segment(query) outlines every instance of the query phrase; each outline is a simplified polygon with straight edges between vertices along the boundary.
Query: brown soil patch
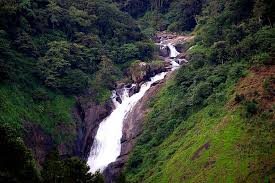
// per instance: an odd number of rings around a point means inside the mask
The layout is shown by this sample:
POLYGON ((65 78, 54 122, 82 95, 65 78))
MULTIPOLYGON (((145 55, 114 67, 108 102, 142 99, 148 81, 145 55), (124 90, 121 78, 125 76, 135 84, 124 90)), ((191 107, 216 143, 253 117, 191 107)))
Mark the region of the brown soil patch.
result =
POLYGON ((207 143, 200 147, 193 155, 191 159, 194 160, 200 157, 202 153, 206 150, 208 150, 210 146, 210 142, 207 142, 207 143))
POLYGON ((204 164, 204 168, 212 168, 216 162, 215 160, 211 160, 209 161, 204 164))
MULTIPOLYGON (((275 65, 270 66, 254 67, 250 69, 250 73, 245 77, 240 80, 235 89, 236 95, 238 95, 243 96, 246 101, 250 101, 254 100, 258 103, 260 108, 265 111, 271 111, 273 110, 273 106, 275 103, 275 65), (264 87, 265 83, 268 83, 268 89, 266 89, 265 85, 264 87)), ((229 107, 233 107, 238 104, 234 99, 229 102, 229 107)))

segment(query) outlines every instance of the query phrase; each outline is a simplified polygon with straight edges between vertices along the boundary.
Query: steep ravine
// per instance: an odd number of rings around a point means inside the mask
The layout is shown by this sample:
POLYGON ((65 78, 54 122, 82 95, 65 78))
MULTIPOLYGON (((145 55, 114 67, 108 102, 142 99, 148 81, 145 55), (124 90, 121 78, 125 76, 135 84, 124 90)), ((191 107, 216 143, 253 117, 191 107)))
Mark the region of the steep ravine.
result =
MULTIPOLYGON (((108 126, 107 124, 105 133, 102 124, 100 128, 97 132, 101 134, 94 134, 98 127, 98 123, 90 127, 91 133, 89 138, 83 137, 88 148, 93 143, 89 159, 88 164, 92 166, 93 173, 97 168, 95 167, 101 168, 105 167, 103 172, 107 182, 111 182, 118 176, 120 171, 123 167, 128 158, 128 154, 130 153, 134 146, 136 139, 142 131, 143 121, 145 115, 148 110, 147 105, 148 100, 156 94, 165 83, 166 80, 170 77, 171 73, 181 65, 187 62, 184 57, 179 58, 180 54, 173 45, 185 43, 186 40, 192 40, 188 37, 171 34, 161 33, 156 36, 156 44, 159 45, 160 57, 165 63, 166 68, 154 71, 147 67, 145 63, 138 64, 139 70, 144 70, 141 76, 136 77, 134 72, 133 80, 137 82, 127 89, 129 97, 135 93, 139 94, 139 90, 143 83, 151 77, 160 72, 167 71, 163 73, 167 76, 165 78, 151 83, 148 89, 141 97, 138 101, 132 104, 128 108, 123 109, 125 114, 121 116, 123 121, 122 134, 119 138, 120 150, 116 161, 111 160, 107 163, 109 158, 105 156, 109 156, 107 151, 113 151, 112 156, 118 152, 110 149, 117 147, 112 147, 112 143, 109 143, 110 147, 103 147, 107 145, 104 141, 108 140, 109 133, 114 133, 112 130, 108 132, 108 126), (105 165, 109 164, 106 168, 103 161, 106 161, 105 165), (106 154, 101 156, 100 153, 104 153, 106 154), (131 90, 135 87, 134 91, 131 90), (95 142, 94 139, 98 139, 95 142), (89 142, 86 140, 92 140, 89 142)), ((113 125, 112 123, 116 123, 119 119, 117 115, 112 115, 105 119, 103 123, 110 123, 109 125, 113 125)), ((115 97, 114 103, 120 102, 124 102, 125 98, 123 97, 115 97)), ((121 87, 116 90, 117 96, 120 96, 121 87)), ((113 112, 118 113, 117 109, 113 112)), ((88 152, 84 149, 85 154, 88 152)))

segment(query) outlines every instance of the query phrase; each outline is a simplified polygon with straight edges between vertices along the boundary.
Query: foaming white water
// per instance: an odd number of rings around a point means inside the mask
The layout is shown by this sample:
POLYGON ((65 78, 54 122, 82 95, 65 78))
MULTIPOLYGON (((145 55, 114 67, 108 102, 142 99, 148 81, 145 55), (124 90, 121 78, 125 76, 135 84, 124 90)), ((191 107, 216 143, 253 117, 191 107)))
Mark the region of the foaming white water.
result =
POLYGON ((116 107, 114 111, 106 118, 101 122, 91 149, 90 155, 88 159, 88 164, 90 167, 90 171, 93 172, 99 170, 103 171, 109 163, 114 162, 120 154, 121 149, 121 145, 120 140, 122 136, 123 120, 139 100, 143 97, 145 93, 151 86, 155 82, 161 80, 166 76, 166 72, 158 74, 151 78, 151 80, 141 85, 140 91, 130 97, 129 97, 128 93, 127 88, 125 88, 121 97, 122 101, 121 104, 116 101, 116 95, 113 91, 113 101, 116 107))
POLYGON ((180 53, 176 50, 175 46, 174 46, 170 43, 167 44, 167 45, 170 50, 170 58, 174 58, 178 56, 180 53))
POLYGON ((175 46, 174 46, 170 43, 168 43, 167 46, 169 48, 170 52, 170 59, 171 57, 170 62, 172 66, 172 70, 171 68, 172 71, 180 67, 180 64, 177 63, 175 59, 176 59, 176 58, 180 53, 176 50, 175 46))

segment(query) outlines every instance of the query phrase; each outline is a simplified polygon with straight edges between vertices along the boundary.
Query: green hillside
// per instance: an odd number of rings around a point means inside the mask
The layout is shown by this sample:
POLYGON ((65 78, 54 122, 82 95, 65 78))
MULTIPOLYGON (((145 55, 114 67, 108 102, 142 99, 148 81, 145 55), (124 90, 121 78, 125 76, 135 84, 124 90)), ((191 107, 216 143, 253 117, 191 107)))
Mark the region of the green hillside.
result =
MULTIPOLYGON (((68 150, 66 156, 75 155, 74 150, 77 135, 78 125, 73 113, 79 96, 84 100, 103 106, 109 98, 117 80, 125 78, 125 71, 132 62, 136 60, 149 61, 152 57, 154 47, 153 43, 141 33, 135 20, 129 15, 121 11, 109 0, 91 1, 87 0, 75 1, 49 0, 2 0, 0 4, 0 125, 6 135, 15 133, 15 138, 24 139, 26 145, 30 140, 28 134, 40 144, 31 144, 32 152, 36 151, 37 146, 39 150, 36 155, 40 153, 41 149, 47 153, 51 151, 42 145, 45 144, 51 147, 59 146, 68 150), (13 132, 8 131, 13 128, 13 132)), ((9 161, 4 161, 14 158, 8 151, 4 151, 1 157, 0 182, 5 181, 26 182, 30 181, 26 176, 37 176, 26 173, 23 167, 8 167, 9 161), (22 168, 22 172, 17 170, 22 168)), ((49 158, 55 163, 63 166, 55 166, 62 171, 62 167, 74 168, 73 165, 78 166, 79 172, 83 163, 85 175, 88 170, 84 162, 76 160, 61 163, 59 159, 49 158)), ((47 166, 36 163, 34 169, 39 168, 38 175, 37 181, 63 181, 56 178, 69 175, 63 175, 64 172, 57 172, 53 176, 47 175, 40 175, 41 166, 47 166)), ((22 160, 22 166, 25 166, 24 162, 33 160, 33 155, 26 149, 29 159, 22 160)), ((7 142, 2 139, 1 149, 8 148, 7 142)), ((19 148, 22 144, 12 143, 11 147, 19 148)), ((46 157, 34 157, 41 161, 46 157)), ((84 175, 83 181, 91 178, 89 175, 87 179, 84 175)), ((72 176, 70 182, 76 179, 72 176)), ((50 171, 56 171, 50 167, 50 171)), ((69 169, 64 168, 65 172, 69 169)))
POLYGON ((185 49, 184 57, 190 62, 173 73, 171 78, 158 94, 147 103, 150 110, 145 119, 142 132, 119 178, 119 183, 126 182, 132 183, 147 182, 157 183, 208 182, 275 182, 275 138, 274 134, 275 110, 275 10, 275 2, 271 0, 77 0, 0 0, 0 182, 56 182, 65 183, 86 182, 95 183, 104 182, 102 175, 98 172, 92 175, 85 161, 73 156, 77 138, 79 127, 74 113, 80 98, 87 103, 102 106, 106 104, 118 82, 129 83, 129 70, 140 62, 150 62, 156 69, 164 66, 158 61, 157 49, 153 40, 157 32, 164 31, 181 35, 194 35, 194 40, 187 44, 182 43, 175 46, 185 49), (39 159, 32 154, 37 144, 27 147, 26 135, 31 135, 38 140, 49 145, 50 149, 44 148, 48 155, 39 159), (59 155, 58 146, 71 152, 63 156, 59 155))
POLYGON ((162 91, 148 104, 151 109, 145 120, 144 130, 139 139, 131 155, 124 172, 127 181, 132 182, 232 182, 274 182, 274 124, 275 120, 274 83, 275 70, 274 66, 275 36, 275 30, 268 20, 274 20, 274 15, 271 11, 275 4, 270 1, 227 1, 211 0, 202 2, 202 10, 196 17, 197 24, 194 30, 195 39, 187 53, 189 61, 188 65, 183 67, 176 72, 173 78, 162 91))

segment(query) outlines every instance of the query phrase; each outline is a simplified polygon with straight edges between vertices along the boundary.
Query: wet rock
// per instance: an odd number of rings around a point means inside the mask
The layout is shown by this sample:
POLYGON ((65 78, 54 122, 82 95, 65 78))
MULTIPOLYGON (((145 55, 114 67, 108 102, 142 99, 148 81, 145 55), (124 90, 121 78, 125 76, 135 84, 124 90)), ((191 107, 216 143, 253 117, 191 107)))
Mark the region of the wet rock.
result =
POLYGON ((182 65, 188 63, 188 61, 187 60, 183 58, 184 59, 176 58, 175 61, 177 63, 180 65, 182 65))
POLYGON ((116 99, 116 101, 120 103, 121 105, 122 101, 122 100, 120 96, 117 96, 116 99))
POLYGON ((87 98, 77 98, 77 103, 74 109, 73 115, 77 122, 77 135, 75 155, 85 160, 87 160, 90 152, 91 147, 94 141, 95 136, 100 123, 103 119, 109 115, 114 108, 114 106, 111 100, 108 101, 103 105, 98 104, 92 101, 87 101, 87 98))
POLYGON ((124 86, 127 88, 131 88, 132 86, 132 84, 130 83, 124 86))
POLYGON ((160 73, 162 72, 166 72, 167 70, 166 68, 167 64, 166 62, 160 61, 155 61, 151 63, 150 64, 150 70, 149 77, 151 77, 155 76, 155 75, 160 73))
POLYGON ((120 89, 124 87, 125 85, 125 83, 121 82, 118 81, 115 85, 116 85, 116 89, 120 89))
POLYGON ((126 157, 120 156, 122 157, 118 157, 118 159, 114 162, 110 163, 107 168, 103 171, 103 175, 104 177, 105 183, 114 183, 114 180, 119 176, 120 172, 120 171, 123 167, 126 161, 127 161, 126 157))
POLYGON ((163 57, 169 57, 170 53, 170 49, 166 46, 160 46, 159 51, 159 55, 163 57))
POLYGON ((119 101, 117 102, 122 103, 121 95, 122 96, 124 92, 124 89, 126 88, 122 87, 124 88, 120 88, 116 89, 116 101, 119 101))
POLYGON ((139 92, 140 88, 140 85, 136 85, 138 84, 134 85, 129 89, 129 95, 130 97, 134 94, 139 92))
POLYGON ((187 55, 185 51, 184 53, 181 53, 176 57, 182 59, 186 59, 187 55))
POLYGON ((162 84, 164 81, 162 80, 160 80, 155 82, 150 86, 154 86, 162 84))

